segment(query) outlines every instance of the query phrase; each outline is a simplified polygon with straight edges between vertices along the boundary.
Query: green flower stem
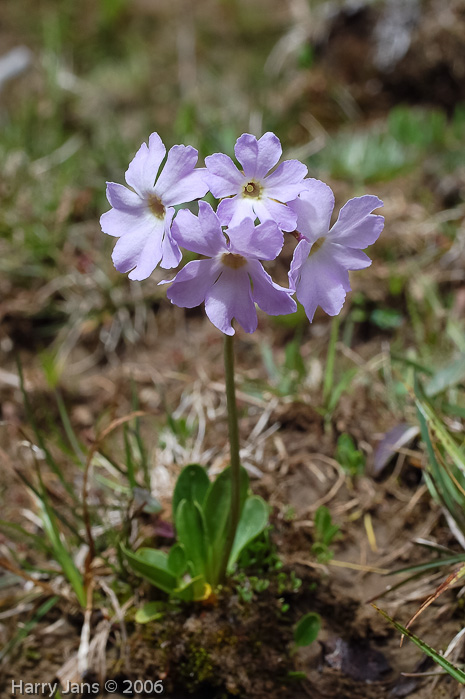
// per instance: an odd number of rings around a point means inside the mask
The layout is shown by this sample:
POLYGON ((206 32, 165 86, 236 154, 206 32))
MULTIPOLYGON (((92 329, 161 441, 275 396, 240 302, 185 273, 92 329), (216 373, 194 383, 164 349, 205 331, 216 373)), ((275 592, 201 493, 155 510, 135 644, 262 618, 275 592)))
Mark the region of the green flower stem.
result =
POLYGON ((239 438, 238 418, 235 391, 234 362, 234 336, 225 335, 224 346, 225 379, 226 389, 230 451, 231 481, 231 495, 230 526, 225 546, 219 574, 219 583, 224 582, 226 575, 228 562, 234 542, 240 516, 240 471, 239 438))

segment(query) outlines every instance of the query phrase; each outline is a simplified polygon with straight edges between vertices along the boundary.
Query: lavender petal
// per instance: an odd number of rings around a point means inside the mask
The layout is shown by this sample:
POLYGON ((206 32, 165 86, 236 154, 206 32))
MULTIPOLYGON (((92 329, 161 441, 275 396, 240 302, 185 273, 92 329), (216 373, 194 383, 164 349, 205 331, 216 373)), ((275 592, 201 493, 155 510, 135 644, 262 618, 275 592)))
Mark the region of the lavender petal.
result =
POLYGON ((163 144, 160 137, 157 133, 152 133, 149 139, 149 144, 143 143, 130 164, 125 174, 125 178, 128 185, 132 187, 136 192, 142 196, 153 190, 154 183, 159 169, 166 152, 165 146, 163 144))
POLYGON ((235 154, 237 159, 243 167, 244 174, 246 178, 261 180, 267 173, 279 160, 282 154, 282 150, 280 142, 276 135, 271 132, 267 132, 257 141, 256 137, 250 134, 243 134, 237 141, 235 147, 235 154))
POLYGON ((375 209, 383 206, 383 202, 378 197, 371 195, 366 195, 349 200, 341 209, 338 219, 332 228, 329 235, 333 242, 344 244, 353 248, 364 249, 376 241, 384 227, 384 217, 379 215, 374 215, 370 213, 375 209))

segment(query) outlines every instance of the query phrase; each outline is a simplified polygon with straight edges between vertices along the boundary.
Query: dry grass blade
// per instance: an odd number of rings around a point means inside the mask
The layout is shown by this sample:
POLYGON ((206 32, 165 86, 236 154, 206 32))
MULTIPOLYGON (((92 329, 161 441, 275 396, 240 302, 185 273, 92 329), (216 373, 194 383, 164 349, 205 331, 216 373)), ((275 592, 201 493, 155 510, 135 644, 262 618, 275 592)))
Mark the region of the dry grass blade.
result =
MULTIPOLYGON (((427 597, 425 601, 421 605, 417 611, 406 624, 405 628, 409 629, 413 623, 427 607, 431 605, 435 600, 465 575, 465 564, 449 575, 439 586, 434 593, 427 597)), ((400 645, 402 646, 404 638, 402 635, 400 645)))
POLYGON ((32 582, 33 584, 42 588, 45 593, 55 595, 57 590, 54 590, 50 584, 44 582, 37 579, 30 575, 20 568, 19 568, 6 558, 2 556, 0 559, 0 568, 3 568, 29 582, 32 582))
POLYGON ((120 605, 116 595, 109 585, 101 578, 98 581, 101 588, 110 599, 120 626, 122 642, 121 647, 121 654, 123 658, 123 663, 127 671, 128 660, 127 653, 127 647, 128 637, 124 619, 124 612, 120 605))

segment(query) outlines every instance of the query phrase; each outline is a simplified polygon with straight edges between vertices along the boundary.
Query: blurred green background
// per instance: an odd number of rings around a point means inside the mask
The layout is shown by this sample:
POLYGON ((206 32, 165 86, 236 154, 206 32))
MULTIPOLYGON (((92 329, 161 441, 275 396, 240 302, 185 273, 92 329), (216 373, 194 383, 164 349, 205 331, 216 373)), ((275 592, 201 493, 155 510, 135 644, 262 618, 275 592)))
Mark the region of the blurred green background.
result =
POLYGON ((168 147, 176 143, 190 143, 199 149, 200 157, 219 150, 232 154, 235 139, 246 130, 259 136, 267 130, 275 131, 283 143, 284 157, 298 157, 308 164, 310 176, 324 179, 335 189, 338 206, 350 196, 371 192, 385 199, 386 230, 375 249, 376 273, 362 275, 345 311, 351 309, 344 333, 347 343, 360 327, 365 340, 373 332, 402 333, 407 325, 417 344, 442 334, 444 317, 462 298, 455 293, 461 287, 465 142, 463 4, 460 0, 441 9, 428 0, 384 1, 366 3, 256 0, 105 0, 18 2, 3 0, 0 30, 0 160, 2 164, 0 183, 0 351, 9 355, 13 347, 43 351, 52 344, 54 354, 66 339, 69 344, 93 333, 114 349, 120 338, 141 336, 133 321, 134 308, 143 297, 156 305, 165 293, 157 287, 158 271, 144 285, 131 285, 113 270, 110 258, 113 241, 101 233, 97 219, 108 207, 105 196, 105 180, 121 181, 130 158, 152 131, 158 131, 168 147), (119 332, 113 330, 120 315, 119 332))

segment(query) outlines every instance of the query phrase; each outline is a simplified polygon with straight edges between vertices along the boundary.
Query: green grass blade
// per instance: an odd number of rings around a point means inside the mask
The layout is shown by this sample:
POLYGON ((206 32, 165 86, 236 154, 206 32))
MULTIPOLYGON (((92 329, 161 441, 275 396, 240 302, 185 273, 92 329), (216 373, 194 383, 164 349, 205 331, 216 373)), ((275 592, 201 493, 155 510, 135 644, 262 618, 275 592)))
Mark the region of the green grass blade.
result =
MULTIPOLYGON (((39 469, 38 471, 39 481, 40 481, 42 490, 40 491, 36 488, 30 480, 20 471, 16 471, 17 475, 31 492, 35 495, 38 500, 41 500, 43 496, 42 492, 46 498, 46 490, 41 478, 39 469)), ((78 531, 74 525, 67 521, 67 520, 60 512, 56 512, 57 517, 73 534, 77 539, 83 543, 85 543, 85 541, 78 531)), ((78 518, 76 511, 73 511, 75 517, 78 518)))
POLYGON ((343 375, 332 391, 328 403, 328 413, 331 414, 336 407, 342 395, 350 385, 353 379, 360 369, 356 367, 346 370, 343 375))
POLYGON ((465 418, 465 407, 456 404, 452 404, 444 401, 441 405, 441 410, 445 413, 454 417, 465 418))
POLYGON ((20 525, 16 523, 0 519, 0 532, 3 528, 8 532, 8 536, 12 539, 21 543, 26 539, 36 548, 50 555, 51 550, 42 537, 29 532, 20 525))
POLYGON ((462 448, 458 446, 422 392, 419 382, 415 378, 415 398, 422 439, 426 445, 429 458, 428 472, 425 472, 425 479, 431 495, 441 503, 448 511, 460 529, 465 532, 465 455, 462 448), (432 436, 437 443, 433 444, 432 436))
POLYGON ((436 493, 446 508, 451 512, 455 510, 454 498, 450 491, 450 483, 446 480, 444 472, 437 460, 435 452, 430 437, 427 420, 423 411, 417 407, 417 412, 422 439, 426 447, 429 461, 429 466, 432 478, 432 484, 436 493))
POLYGON ((41 605, 32 619, 24 624, 18 631, 16 634, 6 645, 0 652, 0 661, 10 653, 17 645, 23 641, 37 624, 53 607, 59 599, 58 595, 49 599, 41 605))
POLYGON ((24 378, 22 368, 19 358, 17 358, 17 365, 21 391, 28 423, 32 426, 38 445, 45 455, 45 459, 48 465, 58 478, 61 484, 69 495, 70 495, 76 504, 78 501, 78 497, 73 488, 65 479, 61 470, 53 458, 51 453, 47 447, 35 420, 26 390, 25 391, 24 378))
POLYGON ((391 359, 395 361, 399 361, 406 366, 415 369, 418 373, 422 373, 428 376, 433 376, 434 372, 432 368, 426 366, 417 361, 407 357, 395 353, 391 353, 391 359))
POLYGON ((451 663, 409 630, 393 619, 384 611, 379 608, 375 605, 372 605, 383 617, 403 635, 406 636, 426 654, 430 657, 458 682, 465 685, 465 672, 451 663))
MULTIPOLYGON (((151 490, 151 484, 149 463, 147 451, 142 436, 140 426, 140 420, 137 416, 134 420, 134 430, 135 440, 138 448, 141 466, 143 474, 143 483, 145 488, 149 491, 151 490)), ((139 405, 137 388, 134 382, 132 385, 132 405, 133 411, 139 410, 139 405)))
POLYGON ((388 575, 391 575, 407 573, 409 574, 422 572, 439 568, 443 566, 451 566, 456 564, 465 562, 465 553, 442 558, 424 563, 406 567, 389 572, 388 575))
POLYGON ((125 451, 127 474, 129 485, 132 490, 137 487, 137 482, 135 476, 135 465, 134 461, 130 442, 128 429, 128 425, 126 424, 123 431, 125 451))
POLYGON ((86 459, 84 452, 74 431, 64 402, 60 392, 56 389, 55 395, 60 416, 67 438, 79 462, 84 466, 86 459))
POLYGON ((69 553, 62 541, 53 510, 48 503, 44 496, 39 501, 41 512, 41 518, 44 530, 48 537, 52 546, 55 558, 60 565, 65 575, 72 587, 80 604, 84 609, 86 606, 86 596, 84 588, 83 579, 69 553))
POLYGON ((416 390, 416 404, 418 409, 424 417, 440 442, 455 464, 462 472, 465 476, 465 455, 455 442, 441 421, 437 416, 429 403, 421 397, 419 390, 416 390))

